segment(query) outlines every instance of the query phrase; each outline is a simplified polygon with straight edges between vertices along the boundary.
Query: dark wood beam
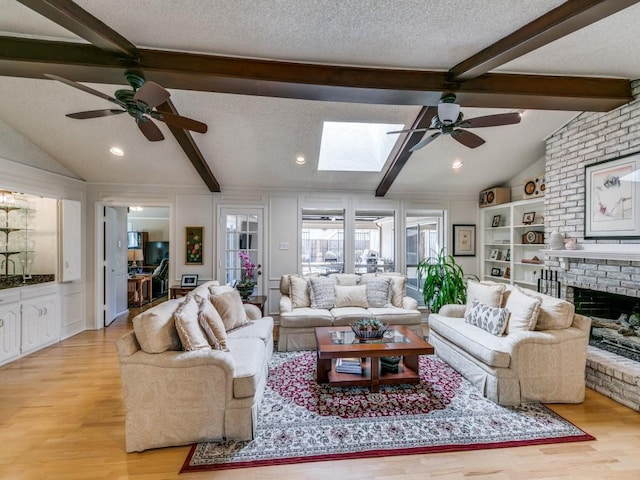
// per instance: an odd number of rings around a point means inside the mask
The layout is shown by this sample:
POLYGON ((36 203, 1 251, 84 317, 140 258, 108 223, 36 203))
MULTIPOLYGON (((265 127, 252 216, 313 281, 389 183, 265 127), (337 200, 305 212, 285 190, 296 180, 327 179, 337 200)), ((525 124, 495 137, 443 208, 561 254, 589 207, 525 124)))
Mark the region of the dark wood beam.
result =
MULTIPOLYGON (((186 130, 167 124, 166 124, 169 129, 208 188, 210 192, 220 192, 221 190, 219 183, 211 171, 205 159, 196 144, 190 132, 186 130)), ((171 113, 175 115, 180 115, 170 99, 158 106, 157 110, 171 113)))
POLYGON ((111 53, 117 57, 133 60, 137 58, 137 48, 132 43, 82 8, 70 0, 18 0, 19 2, 73 33, 86 40, 98 48, 111 53))
POLYGON ((640 0, 568 0, 567 2, 550 11, 514 32, 458 64, 449 70, 449 78, 453 81, 467 80, 478 77, 506 63, 582 28, 599 21, 608 16, 635 4, 640 2, 640 0))
POLYGON ((622 79, 503 74, 486 74, 478 78, 464 82, 448 82, 445 72, 421 71, 321 65, 227 57, 155 50, 139 49, 139 61, 123 62, 91 45, 44 41, 10 37, 0 37, 0 75, 34 78, 42 78, 42 73, 52 73, 75 81, 123 85, 123 71, 133 68, 141 69, 148 80, 152 80, 167 88, 300 99, 360 103, 406 105, 437 105, 442 92, 451 91, 458 94, 458 100, 463 106, 566 110, 575 111, 608 111, 632 101, 630 81, 622 79))
MULTIPOLYGON (((385 196, 387 192, 409 159, 412 154, 410 150, 423 138, 426 132, 415 132, 406 134, 401 146, 396 153, 375 192, 375 197, 381 197, 385 196)), ((411 127, 411 129, 426 128, 430 126, 433 118, 437 113, 437 107, 430 106, 422 108, 411 127)))

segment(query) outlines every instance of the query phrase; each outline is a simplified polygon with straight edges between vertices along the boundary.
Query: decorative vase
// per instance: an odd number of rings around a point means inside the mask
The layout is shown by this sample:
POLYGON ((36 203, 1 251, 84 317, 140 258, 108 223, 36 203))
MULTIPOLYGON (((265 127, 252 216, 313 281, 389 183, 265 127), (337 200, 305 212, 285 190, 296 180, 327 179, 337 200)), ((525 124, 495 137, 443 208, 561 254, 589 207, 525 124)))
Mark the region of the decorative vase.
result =
POLYGON ((250 297, 253 292, 254 288, 254 284, 238 284, 240 285, 236 285, 236 288, 240 294, 241 298, 246 301, 250 297))
POLYGON ((549 248, 552 250, 560 250, 564 248, 564 241, 561 234, 556 231, 552 231, 549 237, 549 248))

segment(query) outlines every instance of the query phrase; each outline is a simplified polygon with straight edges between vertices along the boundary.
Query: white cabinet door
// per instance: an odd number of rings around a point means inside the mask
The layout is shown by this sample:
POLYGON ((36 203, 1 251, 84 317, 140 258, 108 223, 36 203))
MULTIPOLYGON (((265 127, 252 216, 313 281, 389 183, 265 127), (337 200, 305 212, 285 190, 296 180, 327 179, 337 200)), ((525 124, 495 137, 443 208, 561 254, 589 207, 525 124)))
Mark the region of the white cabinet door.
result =
POLYGON ((81 279, 81 269, 82 247, 81 238, 82 234, 81 227, 81 202, 70 200, 61 200, 60 215, 61 213, 61 246, 60 251, 61 263, 60 270, 62 282, 77 280, 81 279))
POLYGON ((20 326, 19 322, 20 316, 19 314, 20 304, 16 302, 7 305, 3 304, 0 307, 0 364, 12 359, 20 354, 20 326))
POLYGON ((59 299, 57 295, 51 295, 24 301, 22 307, 22 353, 27 353, 36 350, 59 340, 60 332, 59 299))

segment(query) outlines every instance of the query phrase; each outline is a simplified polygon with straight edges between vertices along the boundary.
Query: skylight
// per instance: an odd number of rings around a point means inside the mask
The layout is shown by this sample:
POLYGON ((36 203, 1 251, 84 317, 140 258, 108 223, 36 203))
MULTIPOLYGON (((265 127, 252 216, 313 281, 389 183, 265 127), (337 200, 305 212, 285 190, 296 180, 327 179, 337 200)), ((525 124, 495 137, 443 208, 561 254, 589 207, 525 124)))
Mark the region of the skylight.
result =
POLYGON ((397 135, 388 135, 387 132, 404 128, 404 124, 384 124, 378 123, 374 124, 349 122, 324 122, 318 166, 319 171, 343 171, 380 172, 386 161, 397 139, 397 135))

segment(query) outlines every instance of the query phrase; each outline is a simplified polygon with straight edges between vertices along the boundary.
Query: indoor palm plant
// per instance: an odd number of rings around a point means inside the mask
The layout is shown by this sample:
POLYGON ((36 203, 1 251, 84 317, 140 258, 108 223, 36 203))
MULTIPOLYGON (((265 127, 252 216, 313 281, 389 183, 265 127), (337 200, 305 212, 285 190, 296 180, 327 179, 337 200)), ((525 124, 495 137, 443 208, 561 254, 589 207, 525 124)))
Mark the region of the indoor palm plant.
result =
POLYGON ((418 272, 420 277, 424 279, 423 288, 423 296, 425 305, 429 308, 431 312, 438 312, 441 307, 446 304, 466 304, 466 284, 464 272, 460 266, 451 255, 446 255, 444 249, 441 249, 439 253, 424 259, 418 265, 418 272))

